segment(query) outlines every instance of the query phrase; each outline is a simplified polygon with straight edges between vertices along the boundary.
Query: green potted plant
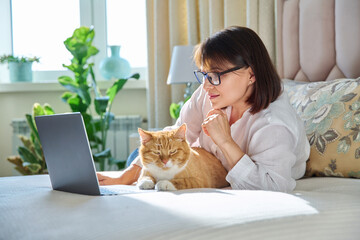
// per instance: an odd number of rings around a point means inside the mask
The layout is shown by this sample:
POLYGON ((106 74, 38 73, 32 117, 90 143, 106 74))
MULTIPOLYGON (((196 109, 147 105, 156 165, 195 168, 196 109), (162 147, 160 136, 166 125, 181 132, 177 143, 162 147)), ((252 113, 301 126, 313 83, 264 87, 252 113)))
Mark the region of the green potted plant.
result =
POLYGON ((10 74, 10 81, 13 82, 31 82, 32 80, 32 66, 33 62, 39 62, 39 58, 37 57, 29 57, 8 55, 4 55, 0 57, 0 63, 8 63, 9 70, 10 74))
POLYGON ((96 47, 92 45, 95 33, 93 27, 79 27, 73 33, 73 35, 64 41, 66 47, 73 57, 70 65, 62 65, 75 74, 72 76, 62 76, 58 78, 59 83, 68 90, 62 96, 62 100, 68 104, 73 112, 80 112, 83 117, 88 137, 93 154, 94 161, 98 163, 101 171, 105 171, 105 164, 109 165, 116 164, 120 170, 124 168, 126 161, 117 160, 112 157, 111 150, 106 145, 107 134, 110 124, 114 117, 111 111, 112 104, 116 95, 122 88, 128 79, 132 78, 138 80, 140 75, 136 73, 127 78, 117 79, 107 91, 105 97, 99 91, 93 70, 94 63, 89 62, 90 58, 100 52, 96 47), (94 108, 99 117, 94 119, 90 106, 94 102, 94 108), (94 91, 94 100, 92 100, 91 91, 94 91))
POLYGON ((184 101, 180 101, 179 103, 171 103, 171 104, 169 108, 170 115, 173 119, 177 120, 179 118, 180 112, 184 104, 189 100, 191 96, 187 97, 186 97, 184 101))
POLYGON ((25 114, 26 118, 30 131, 30 138, 20 135, 19 137, 23 144, 23 146, 19 146, 17 150, 18 150, 19 156, 11 156, 6 159, 15 165, 15 169, 23 175, 44 174, 48 173, 46 164, 42 150, 42 146, 41 146, 38 133, 34 119, 35 116, 46 115, 50 115, 55 113, 49 104, 44 104, 42 107, 39 103, 35 103, 32 110, 32 114, 25 114))

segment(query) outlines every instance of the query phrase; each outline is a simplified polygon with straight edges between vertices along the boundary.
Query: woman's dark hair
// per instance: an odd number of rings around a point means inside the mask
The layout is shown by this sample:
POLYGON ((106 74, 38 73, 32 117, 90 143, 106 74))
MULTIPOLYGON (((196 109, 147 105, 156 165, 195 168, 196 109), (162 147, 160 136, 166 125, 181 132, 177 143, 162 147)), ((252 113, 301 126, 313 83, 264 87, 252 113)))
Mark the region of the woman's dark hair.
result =
POLYGON ((254 90, 252 94, 246 101, 252 106, 250 112, 254 114, 268 107, 270 103, 276 100, 281 93, 281 80, 270 58, 267 50, 260 38, 253 30, 245 27, 234 26, 225 29, 208 38, 198 46, 194 56, 195 61, 198 67, 202 67, 206 69, 223 68, 230 63, 235 66, 244 67, 251 67, 256 80, 254 83, 254 90))

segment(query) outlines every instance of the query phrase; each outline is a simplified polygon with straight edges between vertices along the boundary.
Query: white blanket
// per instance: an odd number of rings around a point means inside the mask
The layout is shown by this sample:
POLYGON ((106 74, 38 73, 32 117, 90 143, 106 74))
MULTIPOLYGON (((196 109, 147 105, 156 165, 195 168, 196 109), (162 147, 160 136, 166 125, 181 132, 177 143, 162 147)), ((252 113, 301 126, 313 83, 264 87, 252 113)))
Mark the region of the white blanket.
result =
POLYGON ((224 189, 196 189, 171 192, 136 192, 133 186, 115 186, 131 192, 113 196, 90 196, 52 191, 48 175, 35 176, 13 177, 0 178, 0 239, 207 239, 352 239, 358 239, 360 232, 360 180, 354 179, 326 178, 314 178, 298 180, 296 190, 290 194, 266 191, 251 191, 224 189))

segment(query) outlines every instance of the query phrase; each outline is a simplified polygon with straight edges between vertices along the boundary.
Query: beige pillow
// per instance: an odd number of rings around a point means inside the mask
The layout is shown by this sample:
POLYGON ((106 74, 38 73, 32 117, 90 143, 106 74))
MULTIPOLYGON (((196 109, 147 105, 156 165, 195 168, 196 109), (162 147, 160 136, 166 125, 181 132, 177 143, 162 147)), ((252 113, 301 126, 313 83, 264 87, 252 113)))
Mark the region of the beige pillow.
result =
POLYGON ((307 136, 311 146, 310 158, 307 162, 307 167, 305 176, 325 176, 348 177, 360 178, 360 78, 355 79, 339 79, 331 81, 323 82, 303 83, 290 80, 283 80, 284 88, 288 93, 291 103, 301 118, 304 122, 307 136))

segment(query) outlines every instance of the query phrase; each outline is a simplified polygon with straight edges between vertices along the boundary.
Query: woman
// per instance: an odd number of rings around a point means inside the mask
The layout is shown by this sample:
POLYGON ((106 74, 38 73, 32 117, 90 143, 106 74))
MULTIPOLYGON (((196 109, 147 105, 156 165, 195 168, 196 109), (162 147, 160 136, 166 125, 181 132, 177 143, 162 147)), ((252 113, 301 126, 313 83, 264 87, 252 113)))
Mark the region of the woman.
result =
MULTIPOLYGON (((200 44, 194 56, 196 62, 200 70, 195 72, 195 76, 202 85, 194 93, 191 98, 183 107, 175 126, 179 126, 183 123, 187 123, 187 139, 192 146, 201 146, 216 156, 228 171, 227 180, 233 189, 257 189, 289 192, 293 190, 296 184, 295 180, 300 178, 304 175, 310 148, 304 129, 303 123, 292 108, 286 95, 282 90, 281 81, 261 40, 253 30, 243 27, 231 27, 221 31, 210 37, 200 44)), ((100 184, 130 184, 136 181, 140 173, 141 165, 136 160, 119 178, 110 178, 99 175, 100 184)))

